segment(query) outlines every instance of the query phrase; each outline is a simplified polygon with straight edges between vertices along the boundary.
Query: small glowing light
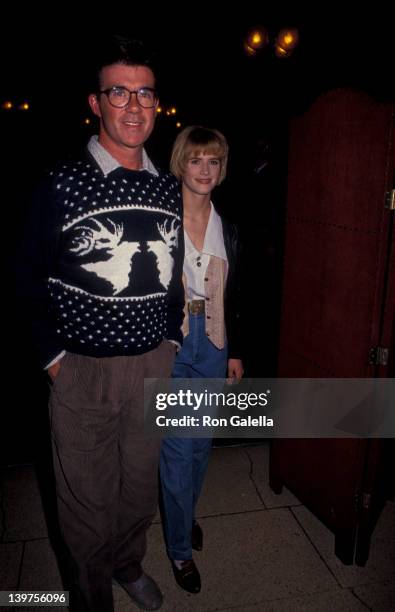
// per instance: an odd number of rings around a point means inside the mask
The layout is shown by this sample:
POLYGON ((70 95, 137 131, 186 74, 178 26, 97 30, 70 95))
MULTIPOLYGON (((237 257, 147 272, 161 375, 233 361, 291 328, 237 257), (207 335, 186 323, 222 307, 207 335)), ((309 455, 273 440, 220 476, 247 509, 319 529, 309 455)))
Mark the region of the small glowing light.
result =
POLYGON ((289 56, 291 52, 288 50, 283 48, 277 44, 275 46, 275 53, 277 57, 284 58, 289 56))
POLYGON ((179 122, 177 122, 176 125, 177 128, 180 128, 182 124, 179 122))
POLYGON ((6 110, 9 110, 13 108, 13 103, 10 101, 6 101, 2 104, 2 108, 6 110))
POLYGON ((166 115, 169 116, 171 115, 169 114, 171 114, 169 109, 167 110, 166 111, 166 115))
POLYGON ((163 110, 161 106, 158 106, 156 110, 157 113, 162 113, 163 110))
POLYGON ((264 28, 260 26, 252 29, 248 32, 245 42, 246 46, 256 51, 268 44, 269 40, 268 31, 264 28))
POLYGON ((25 102, 20 105, 19 104, 19 109, 22 110, 29 110, 30 107, 28 103, 26 102, 25 102))
POLYGON ((171 107, 170 110, 170 114, 175 115, 177 113, 177 109, 175 107, 171 107))
POLYGON ((86 118, 84 121, 84 122, 86 125, 90 125, 91 121, 91 120, 90 118, 86 118))
POLYGON ((285 28, 280 30, 277 36, 276 41, 276 50, 281 49, 278 54, 282 56, 289 55, 294 49, 297 45, 299 41, 299 31, 295 28, 285 28), (284 50, 286 53, 282 53, 284 50))
POLYGON ((256 54, 256 50, 251 47, 246 43, 244 43, 244 50, 246 51, 247 55, 251 56, 255 56, 256 54))

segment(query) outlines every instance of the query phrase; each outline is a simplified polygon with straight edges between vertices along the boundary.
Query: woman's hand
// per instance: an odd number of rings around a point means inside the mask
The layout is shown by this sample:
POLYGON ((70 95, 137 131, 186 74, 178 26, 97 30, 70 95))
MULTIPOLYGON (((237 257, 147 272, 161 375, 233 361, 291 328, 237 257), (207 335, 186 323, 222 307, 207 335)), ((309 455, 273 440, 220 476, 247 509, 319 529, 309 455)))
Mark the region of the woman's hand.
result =
POLYGON ((244 371, 243 365, 241 359, 228 359, 228 373, 227 371, 228 379, 228 383, 237 382, 242 378, 244 371))

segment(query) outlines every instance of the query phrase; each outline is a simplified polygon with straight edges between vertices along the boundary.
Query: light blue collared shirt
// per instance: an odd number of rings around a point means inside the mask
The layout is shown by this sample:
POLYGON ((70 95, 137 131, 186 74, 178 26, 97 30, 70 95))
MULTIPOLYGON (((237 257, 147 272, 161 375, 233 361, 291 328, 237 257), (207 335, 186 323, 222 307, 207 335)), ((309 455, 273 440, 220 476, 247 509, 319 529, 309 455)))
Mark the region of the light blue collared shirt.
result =
MULTIPOLYGON (((88 150, 94 158, 105 176, 117 168, 121 167, 121 164, 99 143, 97 135, 93 135, 90 139, 87 146, 88 150)), ((142 156, 142 168, 139 170, 145 170, 156 176, 160 175, 157 170, 149 158, 144 148, 143 147, 142 156)))

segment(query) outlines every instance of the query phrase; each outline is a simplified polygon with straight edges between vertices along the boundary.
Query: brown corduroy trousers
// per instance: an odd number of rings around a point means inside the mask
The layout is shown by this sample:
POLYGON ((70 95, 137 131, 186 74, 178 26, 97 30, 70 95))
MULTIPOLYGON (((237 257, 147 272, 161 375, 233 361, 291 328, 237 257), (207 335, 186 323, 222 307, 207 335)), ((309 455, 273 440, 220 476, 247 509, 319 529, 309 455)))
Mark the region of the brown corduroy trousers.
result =
POLYGON ((113 612, 112 577, 125 582, 137 580, 142 573, 141 564, 146 548, 146 532, 156 512, 158 495, 158 467, 160 439, 144 436, 144 378, 164 378, 170 376, 175 355, 175 346, 165 340, 156 349, 138 356, 125 357, 93 358, 67 352, 53 386, 50 399, 50 413, 59 520, 64 541, 69 555, 74 585, 70 593, 71 609, 92 612, 113 612))

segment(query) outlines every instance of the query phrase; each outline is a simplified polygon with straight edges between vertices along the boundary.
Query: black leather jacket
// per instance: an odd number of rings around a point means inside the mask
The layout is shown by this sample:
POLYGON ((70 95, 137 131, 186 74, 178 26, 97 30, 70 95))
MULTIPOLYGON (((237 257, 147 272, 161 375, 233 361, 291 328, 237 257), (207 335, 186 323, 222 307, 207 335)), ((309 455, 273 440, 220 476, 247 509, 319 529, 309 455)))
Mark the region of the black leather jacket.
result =
POLYGON ((221 217, 223 232, 224 244, 228 260, 228 275, 225 289, 224 306, 224 310, 225 322, 228 346, 228 358, 242 359, 242 343, 243 337, 241 326, 241 299, 240 272, 241 264, 240 259, 241 253, 240 242, 237 227, 233 224, 221 217))

